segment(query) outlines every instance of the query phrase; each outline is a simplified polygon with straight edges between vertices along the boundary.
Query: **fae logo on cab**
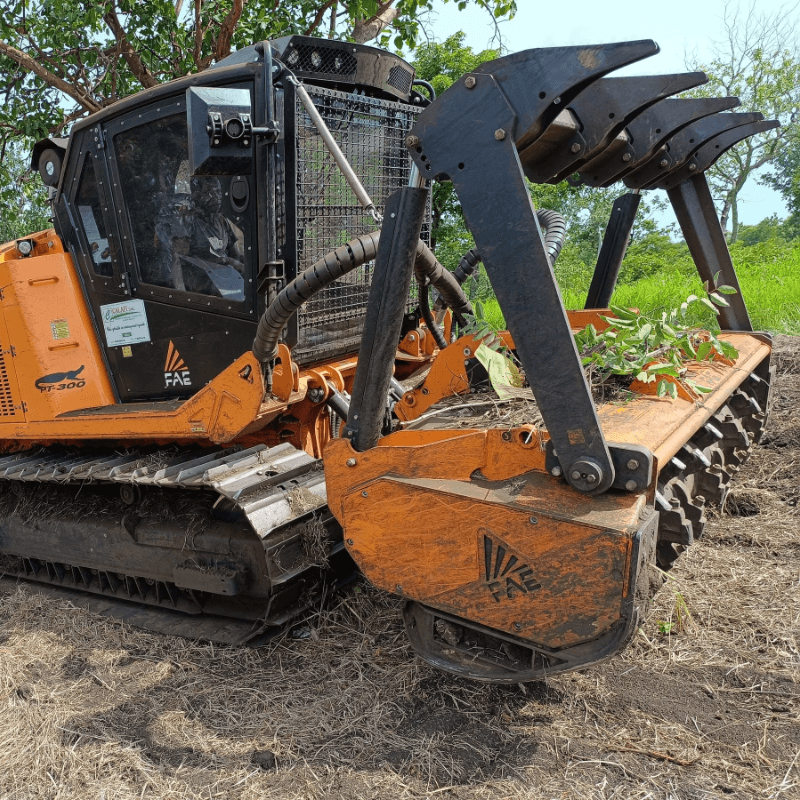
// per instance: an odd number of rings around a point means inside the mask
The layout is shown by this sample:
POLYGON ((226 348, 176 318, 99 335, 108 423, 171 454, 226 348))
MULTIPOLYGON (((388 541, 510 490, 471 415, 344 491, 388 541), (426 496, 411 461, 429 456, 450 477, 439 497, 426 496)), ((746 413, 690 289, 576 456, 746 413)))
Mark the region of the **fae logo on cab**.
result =
POLYGON ((191 378, 189 368, 186 366, 173 342, 170 340, 164 369, 165 385, 168 388, 178 386, 191 386, 191 378))

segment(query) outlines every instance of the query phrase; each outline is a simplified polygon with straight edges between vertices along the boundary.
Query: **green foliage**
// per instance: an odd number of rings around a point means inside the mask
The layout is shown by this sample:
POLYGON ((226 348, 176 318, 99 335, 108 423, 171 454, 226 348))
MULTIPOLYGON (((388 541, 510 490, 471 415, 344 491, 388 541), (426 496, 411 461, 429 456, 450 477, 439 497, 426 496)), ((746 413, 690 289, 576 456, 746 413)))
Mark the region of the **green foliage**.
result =
MULTIPOLYGON (((695 623, 689 610, 688 604, 683 594, 675 588, 673 589, 674 601, 674 605, 669 620, 656 620, 658 630, 661 635, 667 635, 673 632, 682 632, 695 623)), ((665 579, 677 586, 677 582, 673 575, 666 572, 659 570, 665 579)))
POLYGON ((776 213, 754 225, 740 225, 738 229, 736 243, 747 247, 773 240, 783 241, 792 237, 789 233, 787 225, 778 218, 776 213))
POLYGON ((766 119, 777 119, 782 126, 747 138, 723 155, 706 173, 714 195, 722 198, 721 226, 726 230, 729 217, 731 222, 731 241, 736 241, 738 230, 738 197, 743 186, 754 172, 775 162, 787 148, 787 142, 798 139, 797 114, 800 104, 800 59, 798 53, 795 17, 796 7, 782 7, 773 12, 761 12, 754 2, 744 9, 732 4, 726 4, 723 22, 723 39, 714 43, 714 56, 708 64, 692 64, 693 68, 705 70, 711 79, 707 84, 694 90, 694 96, 734 96, 740 98, 741 104, 737 111, 762 113, 766 119))
POLYGON ((794 135, 787 137, 784 147, 777 154, 770 165, 770 171, 761 179, 761 183, 767 185, 780 192, 790 211, 789 219, 781 226, 787 236, 794 237, 800 236, 800 132, 795 130, 794 135))
POLYGON ((6 149, 5 159, 0 164, 0 239, 2 243, 51 227, 49 209, 46 203, 46 193, 38 174, 31 174, 27 168, 28 160, 26 147, 11 144, 6 149))
POLYGON ((689 361, 704 361, 713 359, 717 354, 734 359, 738 354, 734 347, 711 333, 691 326, 687 320, 689 307, 695 304, 703 304, 716 313, 717 307, 729 305, 721 294, 737 293, 732 287, 718 284, 714 291, 708 287, 704 296, 691 295, 676 309, 656 315, 612 305, 613 317, 601 317, 609 326, 600 332, 591 324, 574 336, 583 365, 603 383, 613 376, 629 377, 645 383, 658 382, 657 395, 677 397, 676 380, 700 395, 711 390, 687 380, 685 364, 689 361))

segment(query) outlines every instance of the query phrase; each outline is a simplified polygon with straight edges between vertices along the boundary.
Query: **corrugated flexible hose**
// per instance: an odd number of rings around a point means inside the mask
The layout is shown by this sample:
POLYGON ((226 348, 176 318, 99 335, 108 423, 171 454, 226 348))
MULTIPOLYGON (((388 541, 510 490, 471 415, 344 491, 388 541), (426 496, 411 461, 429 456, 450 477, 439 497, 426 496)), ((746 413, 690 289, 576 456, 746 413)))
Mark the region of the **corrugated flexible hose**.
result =
MULTIPOLYGON (((260 362, 267 364, 275 358, 281 332, 294 313, 314 295, 341 277, 376 257, 380 230, 356 238, 327 254, 299 275, 282 290, 261 317, 253 344, 253 353, 260 362)), ((471 304, 453 275, 439 263, 425 243, 419 240, 415 265, 415 273, 418 279, 432 283, 455 315, 473 314, 471 304)))

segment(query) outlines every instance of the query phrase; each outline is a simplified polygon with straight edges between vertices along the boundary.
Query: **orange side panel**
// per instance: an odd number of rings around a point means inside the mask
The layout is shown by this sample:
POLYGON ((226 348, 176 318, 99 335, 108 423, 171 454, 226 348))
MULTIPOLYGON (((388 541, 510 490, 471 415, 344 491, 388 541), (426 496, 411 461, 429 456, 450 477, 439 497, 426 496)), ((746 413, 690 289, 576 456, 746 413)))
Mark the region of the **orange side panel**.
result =
POLYGON ((695 402, 679 399, 648 397, 638 397, 630 402, 606 404, 599 409, 598 416, 607 441, 647 446, 651 450, 660 464, 666 463, 686 442, 727 400, 736 389, 770 353, 770 346, 751 335, 740 333, 724 333, 719 336, 734 345, 740 353, 733 368, 718 362, 695 363, 688 366, 688 378, 694 382, 714 390, 695 402))
POLYGON ((2 309, 10 339, 15 351, 13 360, 22 398, 26 405, 28 422, 51 420, 60 414, 74 410, 107 405, 115 402, 111 385, 79 281, 70 257, 62 252, 49 255, 0 261, 0 286, 2 290, 2 309))
POLYGON ((219 444, 234 441, 257 416, 265 392, 260 366, 251 352, 242 356, 196 394, 176 408, 167 403, 163 409, 145 410, 134 404, 112 406, 93 412, 63 416, 55 420, 30 421, 26 424, 0 424, 0 439, 12 440, 16 446, 29 446, 34 443, 79 442, 87 439, 121 441, 140 443, 148 441, 194 441, 219 444))
POLYGON ((526 479, 528 508, 521 508, 506 491, 481 491, 471 482, 419 480, 386 476, 349 491, 342 503, 347 548, 369 580, 381 588, 539 644, 556 648, 595 638, 620 618, 621 603, 626 594, 631 544, 642 499, 626 496, 627 508, 617 511, 616 520, 624 529, 610 529, 580 520, 561 519, 542 509, 538 499, 566 491, 544 475, 532 473, 526 479))

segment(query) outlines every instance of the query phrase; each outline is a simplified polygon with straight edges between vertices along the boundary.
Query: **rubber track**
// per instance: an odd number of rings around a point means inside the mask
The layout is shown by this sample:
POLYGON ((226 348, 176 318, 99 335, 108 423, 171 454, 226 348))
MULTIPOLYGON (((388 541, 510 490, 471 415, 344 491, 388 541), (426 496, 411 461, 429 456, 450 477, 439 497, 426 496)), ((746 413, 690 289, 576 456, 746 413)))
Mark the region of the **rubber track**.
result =
MULTIPOLYGON (((0 521, 0 573, 49 585, 74 598, 76 590, 95 597, 96 610, 149 629, 229 643, 263 640, 263 632, 276 630, 319 601, 328 587, 354 578, 355 568, 344 550, 340 528, 328 510, 321 462, 287 444, 271 448, 261 445, 245 450, 238 448, 204 450, 188 447, 148 448, 114 452, 104 448, 43 448, 0 456, 0 486, 16 495, 35 493, 38 502, 46 505, 48 491, 54 504, 70 485, 80 488, 75 506, 66 512, 86 521, 87 534, 76 542, 73 563, 66 563, 65 555, 48 560, 45 553, 2 551, 11 533, 3 528, 11 521, 0 521), (193 535, 182 545, 177 570, 184 577, 170 580, 161 576, 121 571, 119 560, 109 568, 81 564, 81 547, 91 547, 92 538, 119 535, 120 523, 112 530, 95 529, 102 519, 84 515, 80 503, 94 491, 117 484, 121 498, 101 510, 102 517, 120 517, 118 506, 129 502, 130 511, 121 515, 121 527, 129 529, 121 538, 134 537, 137 523, 136 508, 144 493, 165 492, 173 497, 209 497, 218 526, 231 518, 240 530, 245 520, 263 545, 263 568, 272 596, 242 607, 242 595, 226 598, 227 582, 233 585, 239 577, 233 569, 215 568, 209 591, 198 588, 200 554, 192 550, 193 535), (306 558, 301 544, 309 524, 326 529, 327 552, 306 558)), ((49 523, 45 520, 27 523, 32 537, 49 523)), ((173 526, 187 531, 193 520, 172 517, 173 526)))

